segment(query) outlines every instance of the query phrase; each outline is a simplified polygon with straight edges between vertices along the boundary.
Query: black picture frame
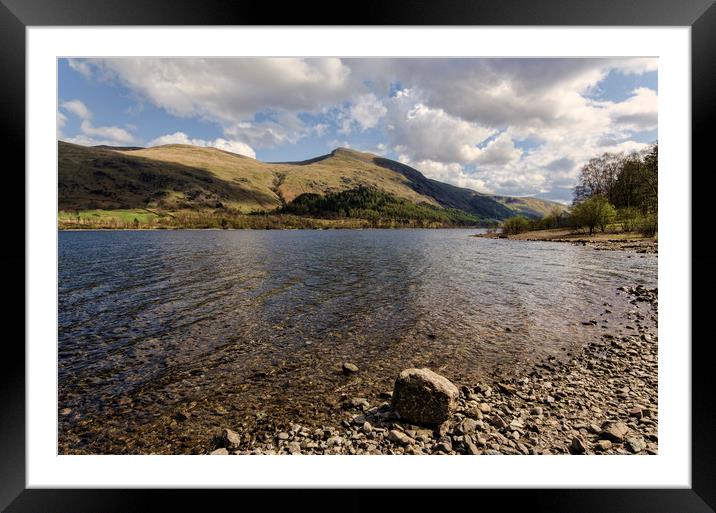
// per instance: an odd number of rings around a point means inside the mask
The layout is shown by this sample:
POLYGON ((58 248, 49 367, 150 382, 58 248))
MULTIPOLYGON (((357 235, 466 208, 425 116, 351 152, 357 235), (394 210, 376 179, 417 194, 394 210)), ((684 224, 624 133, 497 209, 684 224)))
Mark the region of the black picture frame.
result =
MULTIPOLYGON (((713 361, 709 356, 711 337, 699 336, 696 328, 708 322, 711 304, 708 294, 715 282, 710 270, 716 257, 696 250, 695 234, 707 233, 714 178, 709 127, 716 114, 716 8, 713 0, 543 0, 538 2, 519 0, 445 0, 434 2, 363 0, 349 15, 339 15, 331 8, 300 3, 273 4, 259 1, 192 0, 59 0, 0 0, 0 51, 2 75, 0 100, 5 196, 12 212, 25 212, 25 85, 25 31, 28 26, 134 25, 343 25, 347 18, 355 25, 422 25, 665 26, 691 26, 692 114, 692 276, 699 276, 692 288, 693 339, 667 342, 692 346, 691 489, 546 489, 450 491, 451 500, 480 498, 476 508, 496 500, 504 509, 527 508, 531 511, 572 512, 628 511, 633 512, 707 512, 716 510, 716 396, 711 380, 713 361), (701 302, 696 293, 704 291, 701 302)), ((59 512, 161 510, 200 510, 224 500, 241 500, 244 505, 252 504, 259 490, 134 490, 26 489, 25 436, 25 374, 24 325, 19 320, 25 316, 25 274, 17 271, 25 266, 25 223, 19 224, 15 218, 4 230, 12 238, 0 254, 10 299, 1 311, 5 329, 0 367, 0 509, 13 513, 51 511, 59 512), (12 336, 7 333, 12 326, 17 330, 12 336)), ((285 501, 311 504, 313 509, 361 509, 382 504, 381 491, 354 489, 333 498, 334 490, 293 490, 282 493, 285 501)), ((402 508, 426 508, 433 499, 445 505, 444 499, 422 490, 414 490, 400 498, 402 508)), ((688 170, 679 170, 688 179, 688 170)))

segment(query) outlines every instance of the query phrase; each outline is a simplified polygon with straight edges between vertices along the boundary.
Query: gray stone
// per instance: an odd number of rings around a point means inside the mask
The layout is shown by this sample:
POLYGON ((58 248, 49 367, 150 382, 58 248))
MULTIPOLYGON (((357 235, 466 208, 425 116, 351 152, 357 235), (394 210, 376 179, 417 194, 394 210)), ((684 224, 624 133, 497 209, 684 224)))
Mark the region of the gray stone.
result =
POLYGON ((388 440, 394 443, 405 446, 416 442, 413 439, 404 433, 398 430, 391 430, 388 435, 388 440))
POLYGON ((421 369, 413 368, 402 371, 396 380, 391 404, 394 410, 399 414, 401 418, 420 425, 434 425, 444 423, 456 409, 459 392, 458 388, 446 378, 426 368, 421 369))
POLYGON ((505 383, 498 383, 497 386, 499 390, 505 394, 510 395, 516 394, 517 390, 515 386, 505 383))
POLYGON ((474 420, 470 418, 468 418, 463 421, 461 425, 461 429, 463 433, 468 434, 472 433, 477 429, 478 423, 474 420))
POLYGON ((473 442, 472 438, 468 435, 467 434, 464 438, 464 442, 466 450, 466 453, 470 455, 476 455, 480 453, 479 449, 477 447, 473 442))
POLYGON ((620 421, 615 422, 611 421, 605 423, 602 427, 602 431, 601 436, 614 442, 623 442, 626 435, 629 431, 629 427, 624 423, 620 421))
POLYGON ((437 436, 441 437, 446 435, 450 430, 451 429, 451 425, 449 421, 446 421, 439 425, 436 430, 437 436))
POLYGON ((188 420, 192 414, 188 411, 184 410, 178 410, 174 415, 173 417, 175 420, 182 421, 182 422, 188 420))
POLYGON ((634 407, 629 410, 628 413, 630 417, 634 417, 638 419, 642 418, 643 414, 642 408, 640 407, 634 407))
POLYGON ((338 446, 342 445, 343 441, 343 438, 339 436, 331 436, 326 442, 327 446, 329 447, 338 446))
POLYGON ((342 366, 342 370, 343 374, 347 375, 355 373, 359 371, 359 369, 355 364, 348 362, 344 362, 342 366))
POLYGON ((364 411, 367 410, 370 406, 369 402, 365 398, 361 397, 354 397, 350 399, 350 405, 354 408, 360 408, 364 411))
POLYGON ((226 447, 235 448, 239 446, 241 442, 241 438, 239 434, 229 429, 224 429, 222 433, 222 439, 226 447))
POLYGON ((503 428, 507 427, 507 423, 499 415, 495 414, 490 420, 489 422, 494 426, 499 429, 503 429, 503 428))
POLYGON ((452 443, 450 439, 451 438, 446 437, 440 441, 436 446, 436 450, 441 451, 445 453, 449 453, 453 451, 452 443))
POLYGON ((586 446, 584 440, 580 436, 576 436, 572 438, 569 448, 569 452, 572 454, 584 454, 586 451, 586 446))
POLYGON ((280 440, 288 440, 290 436, 288 433, 284 432, 280 432, 279 434, 278 432, 277 438, 280 440))
POLYGON ((212 455, 228 455, 229 453, 227 449, 225 448, 219 448, 210 453, 212 455))
POLYGON ((612 448, 612 442, 609 440, 599 440, 594 447, 600 451, 606 451, 612 448))
POLYGON ((644 440, 638 437, 628 437, 626 440, 625 445, 628 450, 633 453, 638 453, 646 449, 646 444, 644 440))

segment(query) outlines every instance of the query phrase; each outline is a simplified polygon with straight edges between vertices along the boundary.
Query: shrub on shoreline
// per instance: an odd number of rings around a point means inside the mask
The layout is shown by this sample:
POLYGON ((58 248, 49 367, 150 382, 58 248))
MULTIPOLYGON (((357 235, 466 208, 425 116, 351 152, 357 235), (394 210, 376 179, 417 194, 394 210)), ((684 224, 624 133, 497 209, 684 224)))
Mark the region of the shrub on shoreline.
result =
POLYGON ((512 235, 522 233, 530 230, 531 226, 530 221, 524 216, 520 216, 511 217, 503 221, 502 226, 502 232, 508 235, 512 235))

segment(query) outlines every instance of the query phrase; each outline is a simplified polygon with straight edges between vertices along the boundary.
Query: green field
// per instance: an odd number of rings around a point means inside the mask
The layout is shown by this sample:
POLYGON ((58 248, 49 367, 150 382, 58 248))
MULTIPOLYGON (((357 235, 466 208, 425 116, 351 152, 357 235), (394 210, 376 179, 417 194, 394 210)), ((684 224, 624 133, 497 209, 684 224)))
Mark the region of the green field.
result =
POLYGON ((142 226, 148 227, 165 217, 154 212, 144 209, 127 209, 109 210, 96 209, 92 210, 70 211, 60 211, 58 215, 59 226, 80 228, 84 225, 89 227, 96 226, 111 228, 138 228, 142 226))
POLYGON ((76 220, 78 219, 91 221, 114 220, 122 222, 133 222, 135 218, 140 222, 147 223, 162 216, 144 209, 129 209, 121 210, 87 210, 76 212, 59 211, 59 220, 76 220))

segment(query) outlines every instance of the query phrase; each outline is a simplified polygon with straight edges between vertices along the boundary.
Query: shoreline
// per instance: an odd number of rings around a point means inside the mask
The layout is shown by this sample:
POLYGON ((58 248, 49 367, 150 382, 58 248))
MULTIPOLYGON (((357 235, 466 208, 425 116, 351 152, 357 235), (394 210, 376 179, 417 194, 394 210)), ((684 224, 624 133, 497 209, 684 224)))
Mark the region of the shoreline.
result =
MULTIPOLYGON (((390 407, 391 391, 381 394, 385 402, 372 407, 365 398, 345 397, 343 402, 344 418, 340 425, 309 429, 296 424, 287 424, 284 429, 262 432, 234 431, 228 426, 214 436, 205 453, 218 455, 223 454, 473 454, 495 455, 512 454, 658 454, 658 391, 657 290, 637 286, 619 288, 619 293, 628 295, 634 310, 628 314, 631 335, 604 333, 565 363, 552 357, 537 364, 528 375, 505 379, 494 384, 478 383, 460 387, 457 410, 448 421, 436 427, 415 426, 401 421, 390 407), (649 315, 654 325, 644 321, 649 315)), ((582 321, 586 330, 601 327, 596 320, 582 321)))
POLYGON ((108 227, 68 228, 58 227, 58 232, 110 232, 114 231, 121 232, 128 232, 181 231, 297 231, 301 230, 306 231, 326 231, 335 230, 339 231, 348 230, 388 230, 411 229, 425 229, 429 230, 448 229, 464 229, 468 230, 485 229, 490 229, 484 226, 414 226, 407 225, 403 226, 327 226, 297 227, 253 228, 249 227, 239 228, 223 228, 209 227, 205 228, 177 227, 128 228, 108 227))
POLYGON ((634 233, 596 233, 591 236, 581 233, 576 233, 566 229, 555 229, 553 230, 541 230, 508 235, 499 233, 476 234, 472 237, 482 238, 515 240, 524 241, 569 243, 574 245, 591 247, 596 250, 611 250, 628 251, 645 254, 658 254, 658 239, 647 237, 634 233))
MULTIPOLYGON (((583 347, 563 358, 550 357, 540 361, 516 375, 503 374, 488 382, 454 383, 459 389, 457 408, 448 421, 438 426, 417 426, 401 421, 391 407, 392 390, 385 389, 376 395, 359 398, 360 388, 337 396, 329 419, 303 427, 290 417, 270 417, 260 424, 238 425, 224 419, 219 399, 214 422, 202 429, 194 423, 194 417, 204 415, 189 404, 165 418, 169 429, 152 444, 140 450, 132 441, 141 431, 119 435, 127 444, 121 451, 99 452, 61 443, 60 454, 377 454, 387 455, 408 454, 658 454, 658 389, 657 290, 635 286, 616 289, 631 307, 624 316, 615 317, 608 302, 603 303, 604 311, 597 319, 582 319, 581 326, 594 334, 583 347), (180 441, 193 432, 192 443, 185 445, 180 441)), ((361 369, 342 373, 345 385, 361 381, 361 369)), ((99 435, 103 438, 116 431, 103 429, 99 435)))

